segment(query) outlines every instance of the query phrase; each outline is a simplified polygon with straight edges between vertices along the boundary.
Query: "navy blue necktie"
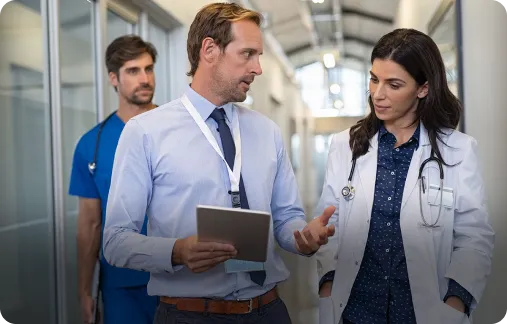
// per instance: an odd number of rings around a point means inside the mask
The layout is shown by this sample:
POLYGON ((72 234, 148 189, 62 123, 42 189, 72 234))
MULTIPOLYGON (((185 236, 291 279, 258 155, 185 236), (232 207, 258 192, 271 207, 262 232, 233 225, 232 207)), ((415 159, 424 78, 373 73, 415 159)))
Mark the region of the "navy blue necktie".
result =
MULTIPOLYGON (((225 110, 216 108, 211 114, 210 117, 216 121, 218 125, 218 131, 219 131, 222 144, 223 151, 225 159, 231 170, 233 170, 236 150, 233 138, 230 129, 226 123, 225 118, 225 110)), ((243 182, 242 176, 240 174, 240 182, 239 187, 241 208, 245 209, 249 209, 249 206, 243 182)), ((266 276, 265 271, 251 271, 250 274, 251 280, 261 286, 263 285, 266 276)))

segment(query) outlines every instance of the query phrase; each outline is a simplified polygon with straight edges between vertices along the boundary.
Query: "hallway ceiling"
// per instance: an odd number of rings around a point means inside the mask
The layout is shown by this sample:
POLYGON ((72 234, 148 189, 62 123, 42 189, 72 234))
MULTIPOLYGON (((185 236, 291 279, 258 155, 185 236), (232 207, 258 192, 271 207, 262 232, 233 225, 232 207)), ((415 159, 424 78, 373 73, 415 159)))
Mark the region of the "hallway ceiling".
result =
POLYGON ((400 0, 248 0, 252 6, 266 15, 266 26, 278 40, 287 56, 295 67, 303 66, 323 59, 324 53, 333 53, 336 60, 345 65, 347 61, 368 62, 373 47, 380 37, 394 28, 394 21, 400 0))

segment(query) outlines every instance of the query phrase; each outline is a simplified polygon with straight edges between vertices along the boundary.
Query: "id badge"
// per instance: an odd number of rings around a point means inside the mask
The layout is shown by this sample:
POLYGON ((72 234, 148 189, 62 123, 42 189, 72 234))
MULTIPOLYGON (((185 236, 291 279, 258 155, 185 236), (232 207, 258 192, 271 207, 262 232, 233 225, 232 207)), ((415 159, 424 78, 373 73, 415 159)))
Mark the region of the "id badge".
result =
POLYGON ((241 208, 241 205, 240 192, 237 191, 229 193, 231 194, 232 207, 235 208, 241 208))
POLYGON ((440 204, 440 197, 443 193, 442 202, 442 206, 448 208, 452 208, 453 206, 453 189, 451 188, 445 187, 441 190, 438 185, 430 184, 428 195, 428 203, 431 205, 435 206, 439 206, 440 204))
POLYGON ((260 271, 264 270, 264 264, 261 262, 257 262, 238 260, 231 259, 224 262, 226 274, 227 273, 247 272, 254 271, 260 271))

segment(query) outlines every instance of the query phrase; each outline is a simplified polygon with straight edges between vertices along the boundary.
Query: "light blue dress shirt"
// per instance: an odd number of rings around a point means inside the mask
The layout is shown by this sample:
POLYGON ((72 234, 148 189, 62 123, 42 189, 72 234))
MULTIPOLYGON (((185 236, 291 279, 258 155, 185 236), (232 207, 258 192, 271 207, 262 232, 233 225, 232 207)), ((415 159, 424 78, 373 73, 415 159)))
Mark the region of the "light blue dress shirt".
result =
MULTIPOLYGON (((275 239, 284 250, 299 254, 295 246, 294 231, 304 229, 306 223, 293 170, 282 140, 281 132, 274 122, 257 112, 231 104, 223 105, 231 131, 234 114, 238 114, 242 153, 242 174, 250 209, 272 213, 267 260, 265 264, 266 278, 263 288, 251 281, 248 273, 226 273, 223 263, 203 273, 194 274, 185 266, 172 266, 171 257, 175 240, 197 234, 196 208, 198 204, 231 207, 230 184, 226 165, 207 140, 179 99, 130 119, 124 128, 116 151, 107 209, 104 236, 104 254, 109 263, 115 266, 147 271, 151 273, 148 289, 150 295, 177 297, 213 297, 229 299, 251 298, 266 292, 289 277, 289 272, 282 260, 275 252, 275 239), (148 236, 139 234, 146 214, 148 215, 148 236)), ((186 94, 221 146, 216 122, 209 117, 215 106, 188 87, 186 94)))

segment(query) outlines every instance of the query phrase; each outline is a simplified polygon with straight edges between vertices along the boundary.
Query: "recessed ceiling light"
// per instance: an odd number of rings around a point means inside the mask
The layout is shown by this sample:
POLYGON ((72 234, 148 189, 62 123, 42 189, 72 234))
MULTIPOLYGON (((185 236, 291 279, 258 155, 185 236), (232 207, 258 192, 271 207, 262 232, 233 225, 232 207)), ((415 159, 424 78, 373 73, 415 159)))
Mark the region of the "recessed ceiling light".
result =
POLYGON ((330 92, 333 94, 339 94, 341 89, 340 90, 340 86, 337 84, 332 84, 330 87, 330 92))
POLYGON ((324 64, 326 68, 333 68, 335 65, 336 64, 335 59, 333 54, 329 53, 325 54, 324 53, 323 60, 324 64))

